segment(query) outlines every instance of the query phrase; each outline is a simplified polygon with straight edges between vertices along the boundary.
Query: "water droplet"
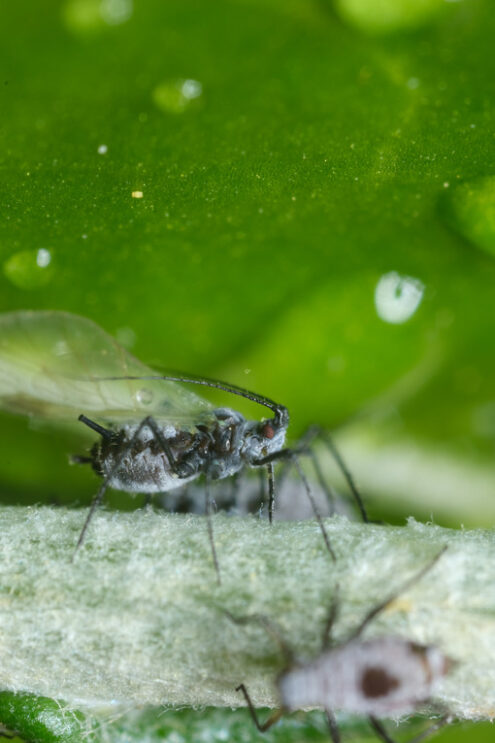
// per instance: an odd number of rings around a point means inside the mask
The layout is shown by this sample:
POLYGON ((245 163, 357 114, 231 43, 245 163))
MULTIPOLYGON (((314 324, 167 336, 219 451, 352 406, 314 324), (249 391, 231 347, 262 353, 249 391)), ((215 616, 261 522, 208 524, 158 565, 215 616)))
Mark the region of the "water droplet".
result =
POLYGON ((421 281, 415 278, 401 275, 394 271, 381 276, 375 288, 375 293, 374 297, 377 314, 384 321, 393 324, 401 324, 410 319, 417 309, 422 299, 425 287, 421 281))
POLYGON ((192 100, 198 98, 202 93, 202 84, 198 81, 191 79, 187 79, 182 82, 181 88, 181 92, 184 97, 188 100, 192 100))
POLYGON ((108 151, 108 146, 105 144, 100 144, 97 150, 98 154, 103 155, 107 153, 108 151))
POLYGON ((51 260, 51 256, 50 252, 46 249, 41 248, 37 252, 36 257, 36 261, 37 265, 41 268, 45 268, 50 264, 51 260))
POLYGON ((70 350, 68 344, 63 340, 59 340, 54 344, 53 351, 56 356, 62 356, 66 355, 70 353, 70 350))
POLYGON ((434 19, 445 7, 445 0, 380 0, 380 2, 371 2, 367 0, 336 0, 336 8, 338 12, 346 22, 362 31, 374 34, 386 33, 417 28, 434 19))
POLYGON ((62 12, 63 18, 68 29, 74 33, 78 34, 88 35, 97 32, 104 27, 104 23, 99 11, 100 5, 100 0, 69 0, 62 8, 62 12))
POLYGON ((495 255, 495 176, 488 176, 473 182, 465 183, 450 189, 448 193, 449 201, 449 218, 461 234, 472 243, 493 256, 495 255))
POLYGON ((87 36, 104 31, 107 27, 121 24, 125 22, 132 16, 133 8, 133 0, 68 0, 62 8, 62 16, 67 28, 75 34, 87 36))
POLYGON ((197 106, 203 91, 202 85, 199 81, 191 79, 177 79, 179 80, 166 81, 156 86, 152 93, 152 97, 154 102, 158 108, 167 113, 183 113, 188 109, 197 106))
POLYGON ((21 289, 35 289, 46 285, 50 280, 53 274, 51 267, 51 256, 50 251, 43 249, 37 250, 21 251, 11 256, 4 262, 3 267, 4 275, 17 287, 21 289))
POLYGON ((133 191, 131 194, 132 198, 139 199, 143 198, 143 192, 141 191, 133 191))
POLYGON ((153 400, 153 393, 150 389, 142 388, 136 392, 135 397, 137 402, 141 405, 147 406, 151 404, 153 400))
POLYGON ((100 14, 105 23, 109 25, 119 25, 129 20, 133 12, 133 0, 101 0, 100 5, 100 14))

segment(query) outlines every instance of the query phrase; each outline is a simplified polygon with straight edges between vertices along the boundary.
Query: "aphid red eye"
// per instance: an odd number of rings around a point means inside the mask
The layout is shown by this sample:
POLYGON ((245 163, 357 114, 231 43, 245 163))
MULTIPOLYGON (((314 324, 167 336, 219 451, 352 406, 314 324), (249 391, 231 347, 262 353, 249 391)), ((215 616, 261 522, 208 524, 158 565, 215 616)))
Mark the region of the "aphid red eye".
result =
POLYGON ((266 438, 271 439, 275 436, 275 431, 271 423, 267 423, 263 426, 262 431, 262 435, 266 438))

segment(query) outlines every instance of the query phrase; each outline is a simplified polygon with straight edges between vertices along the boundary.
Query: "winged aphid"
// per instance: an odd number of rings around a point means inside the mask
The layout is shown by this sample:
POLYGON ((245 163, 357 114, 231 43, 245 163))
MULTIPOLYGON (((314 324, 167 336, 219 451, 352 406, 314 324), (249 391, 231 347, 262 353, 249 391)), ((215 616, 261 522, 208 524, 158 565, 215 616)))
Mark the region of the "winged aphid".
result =
MULTIPOLYGON (((261 624, 276 642, 285 660, 285 667, 275 680, 281 706, 264 723, 260 722, 246 686, 242 683, 235 689, 243 694, 257 729, 263 733, 281 718, 284 713, 314 707, 322 708, 326 714, 332 743, 340 743, 340 734, 334 714, 335 710, 367 716, 377 735, 386 743, 394 743, 381 722, 379 717, 397 717, 411 713, 431 698, 436 685, 452 666, 452 662, 438 647, 422 645, 403 637, 392 635, 380 636, 363 640, 361 636, 367 626, 402 593, 422 578, 437 563, 445 548, 425 566, 405 582, 400 588, 370 610, 358 626, 344 641, 337 644, 332 641, 332 628, 338 615, 339 604, 336 590, 324 627, 321 652, 309 662, 298 662, 283 637, 279 627, 275 622, 262 615, 235 617, 228 612, 224 612, 236 624, 245 625, 255 623, 261 624)), ((432 732, 450 719, 448 715, 436 721, 427 732, 432 732)))
MULTIPOLYGON (((75 457, 76 461, 90 463, 102 478, 102 483, 94 499, 79 537, 76 550, 80 547, 93 514, 109 487, 133 493, 160 493, 173 490, 204 475, 207 515, 211 514, 210 481, 232 476, 247 466, 266 469, 269 493, 268 514, 272 522, 275 495, 273 465, 277 460, 291 460, 298 470, 330 554, 335 557, 312 494, 310 486, 296 456, 299 450, 284 447, 290 415, 286 407, 268 398, 236 386, 204 378, 158 374, 137 359, 91 320, 65 312, 37 312, 21 311, 0 315, 0 406, 11 411, 60 421, 77 419, 100 435, 89 456, 75 457), (182 386, 186 383, 218 389, 245 398, 270 410, 272 416, 261 420, 249 420, 233 408, 217 406, 182 386)), ((213 559, 219 576, 214 543, 211 539, 213 559)), ((359 494, 352 490, 361 510, 365 514, 359 494)), ((211 518, 207 524, 211 538, 211 518)))

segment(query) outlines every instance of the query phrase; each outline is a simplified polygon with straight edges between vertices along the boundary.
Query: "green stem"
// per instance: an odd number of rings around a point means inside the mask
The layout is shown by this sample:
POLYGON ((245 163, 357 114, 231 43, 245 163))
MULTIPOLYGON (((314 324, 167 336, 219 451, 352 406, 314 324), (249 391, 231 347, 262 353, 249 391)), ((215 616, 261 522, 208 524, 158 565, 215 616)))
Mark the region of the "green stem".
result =
POLYGON ((327 612, 337 581, 340 585, 341 611, 335 635, 343 640, 372 606, 386 597, 445 545, 449 548, 434 569, 404 594, 366 630, 368 635, 394 632, 418 642, 436 644, 458 664, 438 688, 435 699, 461 719, 490 718, 495 708, 495 543, 491 531, 455 531, 413 522, 403 528, 356 524, 339 517, 324 521, 338 559, 334 565, 314 521, 268 524, 257 519, 216 516, 212 522, 223 584, 216 585, 205 518, 164 514, 146 510, 129 513, 98 512, 90 527, 87 538, 73 565, 70 561, 85 512, 50 508, 7 508, 1 508, 0 623, 1 650, 0 687, 65 701, 69 707, 83 709, 117 702, 126 705, 187 705, 242 706, 242 700, 234 689, 242 681, 248 686, 256 706, 276 706, 278 702, 273 682, 284 661, 273 639, 259 626, 236 626, 223 611, 239 616, 258 613, 277 621, 296 656, 306 658, 318 653, 327 612))

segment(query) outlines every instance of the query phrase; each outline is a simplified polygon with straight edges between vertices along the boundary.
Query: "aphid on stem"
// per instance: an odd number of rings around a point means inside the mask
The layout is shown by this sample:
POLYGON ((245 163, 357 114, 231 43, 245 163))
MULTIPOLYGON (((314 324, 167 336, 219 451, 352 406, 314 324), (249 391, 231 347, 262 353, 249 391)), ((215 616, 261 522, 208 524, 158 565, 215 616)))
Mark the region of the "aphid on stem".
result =
MULTIPOLYGON (((300 477, 332 559, 335 555, 298 456, 309 453, 309 438, 293 450, 283 447, 290 417, 286 407, 268 398, 236 386, 204 378, 158 374, 135 358, 92 321, 65 312, 15 312, 0 316, 0 405, 8 410, 59 420, 79 420, 101 437, 88 456, 75 457, 74 461, 91 464, 102 480, 78 539, 76 550, 82 545, 88 526, 107 489, 113 488, 133 493, 164 493, 203 476, 205 480, 205 503, 213 560, 219 581, 220 575, 212 531, 210 481, 232 476, 247 466, 266 469, 268 485, 268 515, 271 523, 275 501, 274 462, 292 461, 300 477), (245 398, 270 410, 272 417, 261 420, 248 420, 234 408, 219 408, 185 388, 183 383, 213 388, 245 398)), ((327 440, 327 445, 347 479, 363 516, 367 520, 363 504, 346 468, 331 442, 327 440)))
MULTIPOLYGON (((451 660, 435 646, 424 646, 398 636, 390 635, 364 640, 360 638, 367 625, 403 593, 432 569, 446 549, 446 547, 425 566, 405 582, 400 588, 370 610, 355 630, 351 632, 345 641, 337 644, 332 641, 332 630, 339 611, 338 590, 334 595, 323 630, 321 654, 309 662, 297 662, 276 623, 261 615, 237 617, 225 612, 232 621, 241 625, 260 623, 277 644, 285 660, 285 667, 276 680, 281 706, 264 723, 260 722, 246 687, 242 682, 236 690, 242 693, 258 731, 263 732, 277 722, 284 713, 312 707, 323 708, 327 717, 331 739, 335 743, 340 743, 340 735, 333 710, 340 710, 352 714, 366 715, 378 736, 386 743, 394 743, 378 718, 383 717, 396 717, 411 713, 421 704, 429 700, 437 683, 448 671, 452 664, 451 660)), ((445 716, 435 722, 421 738, 437 729, 449 719, 445 716)))

